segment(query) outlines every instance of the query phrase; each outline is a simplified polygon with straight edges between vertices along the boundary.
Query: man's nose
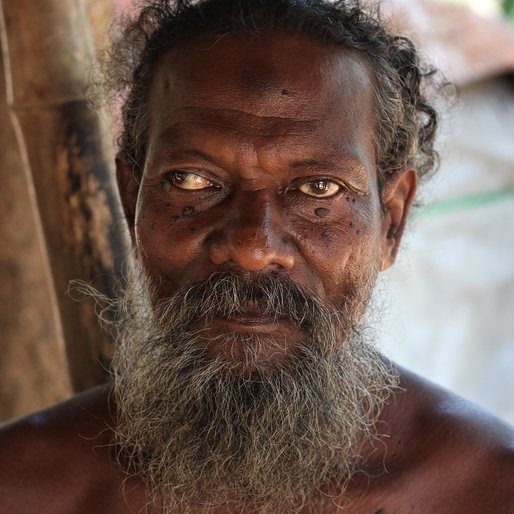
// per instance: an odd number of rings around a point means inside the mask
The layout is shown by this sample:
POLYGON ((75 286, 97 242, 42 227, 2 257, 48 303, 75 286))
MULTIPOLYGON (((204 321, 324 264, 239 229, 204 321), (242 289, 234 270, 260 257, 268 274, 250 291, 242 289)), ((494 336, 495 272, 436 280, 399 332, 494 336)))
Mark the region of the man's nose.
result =
POLYGON ((264 191, 252 191, 238 193, 236 198, 231 199, 231 206, 223 224, 217 232, 213 234, 210 243, 210 257, 212 262, 217 265, 223 265, 227 264, 241 269, 254 272, 269 269, 291 270, 294 265, 293 245, 289 236, 284 227, 285 224, 280 205, 264 191))

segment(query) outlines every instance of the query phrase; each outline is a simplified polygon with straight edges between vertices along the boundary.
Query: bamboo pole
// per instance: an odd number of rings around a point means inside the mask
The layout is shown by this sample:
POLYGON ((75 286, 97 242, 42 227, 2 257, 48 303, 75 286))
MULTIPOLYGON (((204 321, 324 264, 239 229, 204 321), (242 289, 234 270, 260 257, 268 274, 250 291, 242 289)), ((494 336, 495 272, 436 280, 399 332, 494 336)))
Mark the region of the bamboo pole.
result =
POLYGON ((33 203, 39 214, 41 239, 46 255, 46 267, 52 291, 54 310, 65 348, 72 385, 77 392, 105 380, 105 371, 100 364, 109 356, 111 343, 107 335, 98 325, 93 304, 75 302, 65 294, 71 279, 84 279, 109 295, 113 294, 113 270, 119 270, 126 253, 126 235, 121 226, 122 216, 114 186, 112 169, 105 163, 113 161, 105 145, 105 132, 97 115, 88 107, 84 92, 88 77, 87 65, 92 61, 92 53, 83 6, 80 0, 45 0, 44 4, 30 0, 2 0, 1 33, 5 68, 7 97, 25 169, 31 186, 33 203))
POLYGON ((47 282, 42 264, 41 249, 36 235, 34 213, 26 207, 31 202, 6 99, 3 63, 0 58, 0 185, 0 242, 0 418, 0 422, 26 414, 63 400, 70 396, 71 390, 64 348, 59 345, 56 337, 47 282))

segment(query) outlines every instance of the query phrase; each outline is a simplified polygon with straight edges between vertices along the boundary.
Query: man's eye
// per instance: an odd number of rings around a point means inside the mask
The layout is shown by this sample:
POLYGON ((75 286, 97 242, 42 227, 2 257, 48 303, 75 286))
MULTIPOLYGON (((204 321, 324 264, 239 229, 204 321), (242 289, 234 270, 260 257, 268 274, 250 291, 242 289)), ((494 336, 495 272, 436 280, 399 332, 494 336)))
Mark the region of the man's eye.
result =
POLYGON ((317 180, 303 184, 298 188, 301 192, 310 196, 319 197, 329 197, 336 194, 340 191, 341 187, 340 185, 330 180, 317 180))
POLYGON ((178 171, 174 171, 168 176, 168 180, 175 186, 181 189, 190 190, 199 190, 211 187, 214 185, 212 182, 199 175, 189 172, 178 171))

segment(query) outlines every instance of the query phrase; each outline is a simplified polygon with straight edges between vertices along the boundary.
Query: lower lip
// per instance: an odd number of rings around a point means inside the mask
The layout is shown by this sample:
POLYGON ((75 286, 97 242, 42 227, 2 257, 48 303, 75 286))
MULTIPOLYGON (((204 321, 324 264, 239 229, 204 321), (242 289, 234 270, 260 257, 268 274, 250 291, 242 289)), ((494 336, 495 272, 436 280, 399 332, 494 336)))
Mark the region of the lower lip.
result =
POLYGON ((231 331, 240 332, 253 332, 268 333, 276 331, 284 327, 284 323, 271 321, 270 319, 257 316, 241 316, 229 320, 227 319, 218 318, 214 321, 221 323, 231 331))

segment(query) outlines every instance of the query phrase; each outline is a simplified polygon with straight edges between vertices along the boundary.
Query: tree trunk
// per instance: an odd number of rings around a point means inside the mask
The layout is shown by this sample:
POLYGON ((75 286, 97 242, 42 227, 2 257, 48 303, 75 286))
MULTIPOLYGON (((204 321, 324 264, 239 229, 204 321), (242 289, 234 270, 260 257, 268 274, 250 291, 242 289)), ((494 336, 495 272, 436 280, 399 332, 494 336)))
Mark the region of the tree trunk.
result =
POLYGON ((93 284, 104 293, 112 296, 114 283, 113 271, 118 271, 126 254, 126 235, 122 226, 122 216, 114 186, 112 168, 105 163, 113 161, 105 146, 106 134, 98 117, 87 105, 84 92, 87 81, 87 69, 93 54, 90 44, 83 7, 79 0, 46 0, 44 7, 32 0, 3 0, 2 42, 6 72, 7 95, 24 165, 32 185, 34 202, 41 220, 41 231, 52 287, 53 302, 59 320, 74 390, 79 391, 105 380, 104 365, 110 354, 110 338, 100 327, 92 304, 73 301, 66 293, 70 280, 81 279, 93 284))
POLYGON ((69 397, 71 392, 68 369, 63 346, 56 336, 55 324, 39 241, 36 235, 36 220, 30 205, 30 197, 16 139, 10 119, 6 102, 3 66, 0 66, 0 185, 0 243, 0 421, 19 416, 69 397))

